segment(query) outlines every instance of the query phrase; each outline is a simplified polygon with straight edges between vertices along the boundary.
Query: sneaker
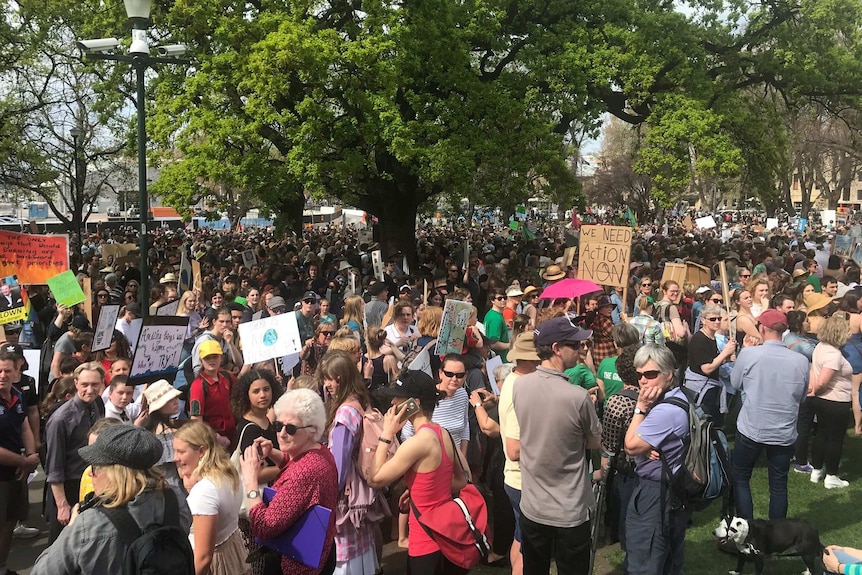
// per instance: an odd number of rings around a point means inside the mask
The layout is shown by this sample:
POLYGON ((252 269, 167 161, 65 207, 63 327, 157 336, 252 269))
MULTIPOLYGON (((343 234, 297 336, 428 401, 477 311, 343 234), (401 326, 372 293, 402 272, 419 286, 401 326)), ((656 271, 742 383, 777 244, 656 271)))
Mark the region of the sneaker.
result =
POLYGON ((845 488, 849 486, 849 482, 845 480, 840 479, 837 475, 826 475, 824 482, 824 486, 828 489, 845 488))
POLYGON ((39 528, 29 527, 19 521, 13 531, 13 537, 19 539, 28 539, 33 538, 39 536, 40 532, 39 528))
POLYGON ((809 474, 813 471, 813 467, 809 464, 801 465, 797 464, 792 468, 795 472, 803 474, 809 474))
POLYGON ((819 483, 822 478, 823 480, 824 473, 824 469, 812 469, 810 476, 810 481, 813 483, 819 483))

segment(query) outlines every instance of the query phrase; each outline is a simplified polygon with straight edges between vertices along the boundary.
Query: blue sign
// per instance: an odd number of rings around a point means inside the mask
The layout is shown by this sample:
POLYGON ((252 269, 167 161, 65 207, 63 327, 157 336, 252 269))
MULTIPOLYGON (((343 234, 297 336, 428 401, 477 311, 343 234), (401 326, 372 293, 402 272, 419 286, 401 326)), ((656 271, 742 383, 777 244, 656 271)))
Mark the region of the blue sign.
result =
POLYGON ((799 233, 804 233, 807 226, 807 218, 800 218, 802 217, 798 218, 797 226, 797 230, 795 230, 799 233))

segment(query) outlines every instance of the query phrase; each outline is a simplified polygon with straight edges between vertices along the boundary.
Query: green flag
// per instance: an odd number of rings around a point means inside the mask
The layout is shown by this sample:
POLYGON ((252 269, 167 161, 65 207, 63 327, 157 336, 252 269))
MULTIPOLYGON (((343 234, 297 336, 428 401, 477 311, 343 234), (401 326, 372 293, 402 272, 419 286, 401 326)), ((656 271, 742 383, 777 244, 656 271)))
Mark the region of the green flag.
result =
POLYGON ((514 231, 518 231, 519 227, 519 222, 517 221, 513 221, 509 222, 509 228, 514 231))

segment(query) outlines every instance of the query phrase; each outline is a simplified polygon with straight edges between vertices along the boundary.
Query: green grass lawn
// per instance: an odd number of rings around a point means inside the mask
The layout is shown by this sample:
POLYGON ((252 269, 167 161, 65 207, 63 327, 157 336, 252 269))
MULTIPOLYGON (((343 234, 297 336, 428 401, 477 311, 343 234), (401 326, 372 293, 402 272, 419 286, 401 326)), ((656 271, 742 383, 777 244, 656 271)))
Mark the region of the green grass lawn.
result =
MULTIPOLYGON (((789 494, 788 516, 806 519, 816 527, 824 545, 835 544, 862 549, 862 438, 855 437, 851 430, 846 437, 839 475, 850 482, 850 486, 844 489, 826 490, 822 483, 814 485, 809 480, 809 476, 791 471, 788 484, 789 494)), ((736 558, 717 550, 712 532, 719 520, 720 502, 714 502, 708 509, 694 515, 694 525, 687 530, 685 575, 717 575, 735 568, 736 558)), ((768 514, 768 499, 766 457, 763 453, 751 482, 756 517, 766 519, 768 514)), ((620 574, 624 555, 617 544, 600 550, 601 561, 597 561, 596 575, 620 574)), ((784 558, 767 561, 765 575, 798 575, 806 568, 799 558, 784 558)), ((754 573, 753 564, 748 564, 745 571, 749 575, 754 573)))

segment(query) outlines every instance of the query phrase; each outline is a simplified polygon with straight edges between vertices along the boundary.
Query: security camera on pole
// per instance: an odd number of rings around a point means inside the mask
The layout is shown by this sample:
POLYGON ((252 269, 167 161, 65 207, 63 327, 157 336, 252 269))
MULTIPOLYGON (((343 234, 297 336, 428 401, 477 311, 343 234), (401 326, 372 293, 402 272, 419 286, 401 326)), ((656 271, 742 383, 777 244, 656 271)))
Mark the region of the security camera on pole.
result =
MULTIPOLYGON (((149 281, 147 223, 149 212, 146 171, 146 145, 145 72, 147 68, 157 64, 190 64, 190 59, 178 58, 188 51, 185 45, 177 44, 157 47, 158 57, 151 56, 147 35, 152 0, 124 0, 126 12, 132 23, 132 41, 127 54, 112 53, 121 43, 115 38, 108 38, 78 41, 77 46, 85 57, 90 59, 118 61, 130 64, 136 70, 137 138, 139 201, 140 219, 140 266, 141 280, 140 289, 143 294, 149 294, 149 281)), ((146 305, 141 307, 145 316, 148 310, 146 305)))

